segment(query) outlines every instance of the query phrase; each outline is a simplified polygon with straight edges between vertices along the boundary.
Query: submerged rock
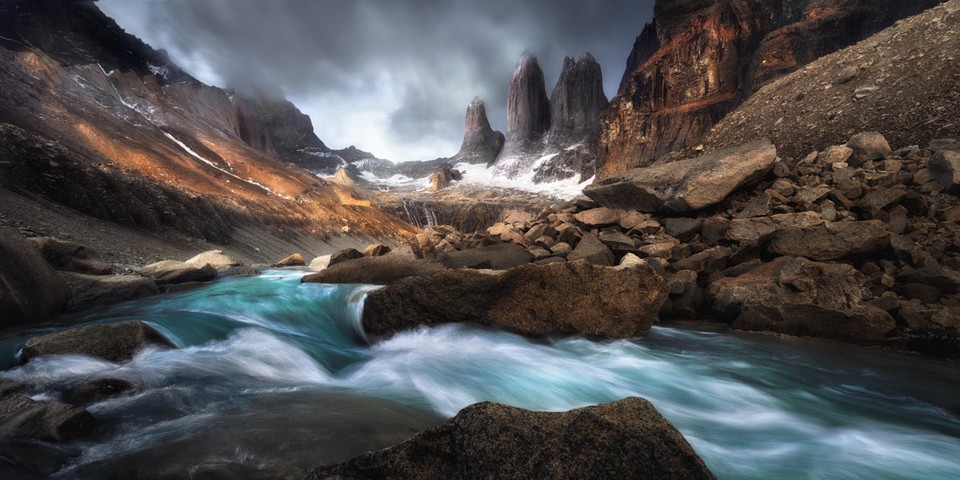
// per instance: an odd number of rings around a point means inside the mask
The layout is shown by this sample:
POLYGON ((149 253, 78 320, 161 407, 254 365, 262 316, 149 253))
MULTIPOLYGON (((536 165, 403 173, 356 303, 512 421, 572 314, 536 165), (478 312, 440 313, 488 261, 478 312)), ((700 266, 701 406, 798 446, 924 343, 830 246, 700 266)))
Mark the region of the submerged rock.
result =
POLYGON ((368 453, 339 464, 318 468, 305 477, 310 480, 338 478, 375 479, 575 478, 582 479, 708 479, 715 478, 681 434, 647 400, 633 397, 613 403, 561 412, 535 412, 488 402, 468 406, 446 423, 420 433, 404 443, 378 452, 368 453))
POLYGON ((0 288, 0 327, 12 326, 44 321, 60 313, 71 297, 71 291, 67 285, 34 247, 20 236, 18 232, 12 228, 2 227, 0 231, 0 288))
POLYGON ((760 178, 770 171, 777 156, 776 148, 767 139, 698 157, 650 167, 634 169, 622 175, 598 181, 584 189, 584 194, 603 206, 645 212, 669 212, 678 213, 695 211, 720 202, 737 189, 760 178))
POLYGON ((58 402, 36 401, 21 395, 0 396, 0 440, 15 439, 31 439, 57 442, 70 440, 91 432, 97 423, 94 417, 84 409, 58 402))
POLYGON ((33 358, 44 355, 83 355, 101 358, 113 362, 121 362, 129 360, 139 351, 150 345, 171 348, 177 347, 160 333, 142 321, 124 321, 112 324, 97 324, 71 329, 56 333, 35 337, 28 339, 22 350, 21 362, 25 363, 33 358))
POLYGON ((733 278, 723 278, 709 285, 708 295, 715 300, 714 311, 731 322, 733 327, 740 330, 777 332, 791 335, 830 338, 860 344, 877 344, 896 327, 896 322, 887 312, 866 302, 867 294, 864 284, 864 276, 853 267, 845 264, 820 263, 797 257, 781 257, 733 278))
POLYGON ((454 322, 465 322, 498 327, 528 336, 541 336, 553 333, 564 334, 584 334, 610 338, 631 338, 646 334, 657 317, 658 312, 667 295, 667 285, 663 278, 647 265, 621 269, 596 266, 584 261, 542 265, 527 265, 497 273, 469 270, 445 270, 430 276, 406 278, 368 295, 363 312, 363 327, 368 334, 382 336, 420 325, 433 325, 454 322))

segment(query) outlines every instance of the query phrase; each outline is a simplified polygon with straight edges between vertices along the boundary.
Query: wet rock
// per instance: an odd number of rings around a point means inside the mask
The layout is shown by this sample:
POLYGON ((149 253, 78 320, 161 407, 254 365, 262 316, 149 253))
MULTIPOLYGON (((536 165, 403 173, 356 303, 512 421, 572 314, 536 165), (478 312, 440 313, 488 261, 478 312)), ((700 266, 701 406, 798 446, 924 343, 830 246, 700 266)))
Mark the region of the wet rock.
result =
POLYGON ((83 383, 63 393, 64 400, 73 405, 87 405, 99 402, 119 395, 130 391, 134 389, 134 384, 127 380, 114 378, 101 378, 83 382, 83 383))
POLYGON ((946 150, 942 150, 935 153, 928 162, 928 168, 933 177, 944 189, 949 190, 960 183, 960 152, 946 150))
POLYGON ((27 340, 22 351, 21 362, 26 364, 30 359, 43 355, 83 355, 101 358, 113 362, 129 361, 136 353, 148 346, 156 346, 170 348, 177 348, 174 344, 153 328, 141 321, 124 321, 111 324, 97 324, 75 328, 56 333, 33 337, 27 340))
POLYGON ((151 278, 159 285, 163 285, 193 282, 211 281, 217 278, 217 270, 213 267, 207 264, 200 266, 183 262, 171 260, 167 260, 144 266, 140 271, 141 275, 151 278))
POLYGON ((18 395, 0 396, 0 439, 32 439, 55 442, 68 441, 92 432, 97 423, 94 417, 86 410, 57 402, 35 401, 27 397, 18 395))
POLYGON ((785 229, 778 232, 768 248, 769 251, 783 255, 800 256, 820 261, 875 254, 886 248, 890 242, 890 235, 884 222, 874 220, 857 222, 832 222, 822 223, 807 227, 785 229))
POLYGON ((435 262, 404 256, 388 256, 379 257, 366 257, 343 262, 329 267, 317 273, 304 276, 301 280, 302 283, 355 284, 386 285, 411 276, 427 276, 432 275, 444 269, 442 265, 435 262))
POLYGON ((287 257, 274 264, 275 267, 286 267, 305 266, 306 264, 305 260, 302 254, 298 253, 295 253, 287 257))
POLYGON ((865 302, 867 295, 862 274, 849 265, 813 262, 799 257, 781 257, 736 277, 717 280, 709 286, 708 296, 714 300, 714 312, 731 322, 733 328, 751 331, 768 331, 798 336, 811 336, 835 339, 859 344, 877 344, 896 327, 896 323, 888 313, 865 302))
POLYGON ((65 310, 69 312, 77 312, 97 306, 104 306, 153 295, 160 294, 158 286, 152 279, 134 275, 90 275, 68 272, 60 272, 61 276, 70 287, 72 292, 72 297, 65 310))
POLYGON ((465 269, 441 271, 431 276, 407 278, 368 294, 363 313, 363 327, 368 334, 382 336, 420 325, 433 325, 454 322, 474 323, 502 328, 527 336, 541 336, 553 333, 564 334, 584 334, 610 338, 629 338, 645 334, 656 319, 656 313, 667 296, 667 286, 662 277, 646 266, 621 269, 596 266, 585 261, 577 261, 543 265, 526 265, 503 272, 494 273, 465 269))
POLYGON ((446 423, 420 433, 409 440, 389 449, 365 454, 342 463, 318 468, 305 477, 311 480, 341 478, 366 479, 413 479, 532 478, 625 479, 639 478, 678 479, 710 479, 715 478, 679 432, 656 411, 652 404, 642 398, 632 397, 617 402, 558 413, 532 411, 486 402, 467 407, 446 423))
POLYGON ((47 262, 57 270, 81 273, 93 275, 107 275, 113 273, 113 267, 109 264, 96 260, 93 253, 84 246, 74 242, 65 241, 50 237, 35 237, 26 239, 36 247, 47 262))
POLYGON ((438 261, 443 265, 449 268, 466 268, 503 270, 530 263, 533 257, 526 249, 516 244, 509 243, 445 253, 439 256, 438 261))
POLYGON ((330 256, 330 260, 328 266, 332 267, 333 266, 340 263, 345 261, 359 259, 364 257, 364 253, 352 248, 348 248, 337 251, 330 256))
POLYGON ((582 259, 588 262, 596 265, 607 266, 615 265, 615 256, 605 244, 601 240, 598 236, 591 234, 583 237, 571 253, 566 256, 569 261, 573 261, 582 259))
POLYGON ((242 262, 234 257, 226 254, 221 250, 211 250, 199 254, 189 259, 184 263, 201 267, 205 265, 209 265, 221 272, 231 267, 242 265, 242 262))
POLYGON ((671 212, 678 213, 695 211, 720 202, 735 190, 761 178, 769 171, 777 157, 776 148, 767 140, 760 141, 698 157, 657 166, 635 169, 621 175, 597 181, 583 190, 585 194, 605 207, 637 210, 643 212, 671 212))
POLYGON ((880 160, 891 156, 893 152, 885 137, 881 134, 877 132, 864 132, 853 136, 846 145, 854 151, 848 162, 851 166, 858 167, 869 161, 880 160))
POLYGON ((0 324, 5 327, 45 321, 61 312, 71 297, 70 288, 47 262, 35 247, 22 238, 18 232, 12 228, 0 227, 0 287, 0 324))

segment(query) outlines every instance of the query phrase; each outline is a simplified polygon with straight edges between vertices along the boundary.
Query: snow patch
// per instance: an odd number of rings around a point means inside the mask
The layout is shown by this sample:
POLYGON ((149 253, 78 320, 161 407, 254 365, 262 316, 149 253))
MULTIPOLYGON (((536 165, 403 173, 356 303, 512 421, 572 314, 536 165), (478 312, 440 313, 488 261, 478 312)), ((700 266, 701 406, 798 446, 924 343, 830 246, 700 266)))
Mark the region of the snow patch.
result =
MULTIPOLYGON (((578 182, 579 175, 563 180, 553 182, 537 183, 533 181, 535 174, 535 168, 527 170, 524 174, 511 179, 505 176, 497 174, 496 167, 490 167, 480 164, 459 163, 453 167, 462 172, 464 178, 460 184, 477 185, 495 188, 513 189, 525 191, 564 200, 573 198, 581 194, 584 187, 590 184, 593 178, 583 182, 578 182)), ((537 160, 537 166, 553 158, 556 154, 544 156, 537 160)))
POLYGON ((292 200, 292 197, 274 194, 274 192, 268 187, 260 183, 248 178, 244 179, 225 169, 220 167, 216 164, 200 155, 185 144, 172 135, 166 132, 163 132, 164 135, 175 143, 185 151, 196 159, 208 165, 217 170, 243 182, 256 186, 264 190, 269 194, 273 194, 285 199, 292 200))
POLYGON ((160 66, 154 65, 150 63, 147 63, 147 67, 150 72, 156 76, 160 77, 166 80, 169 78, 169 68, 166 66, 160 66))

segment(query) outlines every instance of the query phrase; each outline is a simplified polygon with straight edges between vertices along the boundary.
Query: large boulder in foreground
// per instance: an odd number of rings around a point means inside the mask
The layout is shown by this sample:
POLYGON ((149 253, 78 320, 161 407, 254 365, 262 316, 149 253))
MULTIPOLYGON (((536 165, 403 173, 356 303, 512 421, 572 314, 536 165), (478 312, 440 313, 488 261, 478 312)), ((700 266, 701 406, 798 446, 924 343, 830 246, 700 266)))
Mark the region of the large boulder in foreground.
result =
POLYGON ((865 302, 864 276, 853 267, 845 264, 818 263, 799 257, 781 257, 737 277, 720 279, 709 286, 708 295, 715 300, 714 311, 731 322, 733 328, 750 331, 767 331, 799 336, 823 337, 861 344, 877 344, 897 326, 894 320, 887 312, 865 302))
POLYGON ((56 442, 70 440, 91 432, 96 425, 96 420, 87 410, 59 402, 37 401, 21 395, 0 396, 0 440, 17 439, 31 439, 56 442))
POLYGON ((682 161, 632 170, 622 175, 600 180, 585 188, 582 192, 602 206, 652 213, 656 212, 679 213, 695 211, 720 202, 738 188, 761 178, 771 169, 777 157, 777 150, 768 139, 682 161))
POLYGON ((60 313, 71 297, 70 289, 57 273, 47 262, 38 250, 24 239, 15 229, 4 227, 0 229, 0 328, 44 321, 60 313))
POLYGON ((208 264, 200 266, 184 262, 170 260, 166 260, 144 266, 139 273, 142 275, 151 278, 159 285, 164 285, 194 282, 212 281, 217 278, 218 273, 216 269, 208 264))
POLYGON ((541 336, 553 333, 566 334, 584 334, 610 338, 630 338, 647 334, 669 292, 665 280, 647 265, 622 268, 596 266, 582 260, 548 265, 527 265, 503 272, 486 272, 466 269, 442 271, 428 277, 410 277, 368 294, 363 310, 363 327, 368 334, 382 336, 420 325, 433 325, 454 322, 466 322, 498 327, 528 336, 541 336))
POLYGON ((644 479, 714 479, 713 475, 680 433, 658 413, 652 404, 644 399, 633 397, 613 403, 561 412, 535 412, 488 402, 480 403, 465 408, 445 424, 423 431, 404 443, 378 452, 368 453, 339 464, 317 468, 305 478, 312 480, 338 478, 365 479, 462 479, 495 478, 644 479))
POLYGON ((319 272, 302 277, 301 283, 354 284, 388 285, 408 277, 418 277, 432 275, 444 269, 443 265, 433 262, 410 257, 389 255, 387 256, 361 258, 338 263, 319 272))
POLYGON ((132 359, 135 354, 149 345, 171 348, 177 348, 166 337, 142 321, 126 321, 112 324, 96 324, 32 338, 28 339, 22 350, 21 362, 25 363, 31 359, 43 355, 83 355, 101 358, 113 362, 122 362, 132 359))

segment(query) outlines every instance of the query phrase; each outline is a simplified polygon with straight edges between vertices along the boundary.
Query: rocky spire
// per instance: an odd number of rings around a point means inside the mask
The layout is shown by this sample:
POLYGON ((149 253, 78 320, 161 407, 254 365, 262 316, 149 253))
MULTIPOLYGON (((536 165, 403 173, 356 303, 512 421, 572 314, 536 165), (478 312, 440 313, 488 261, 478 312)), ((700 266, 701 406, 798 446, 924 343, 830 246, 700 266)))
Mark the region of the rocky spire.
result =
POLYGON ((592 55, 586 52, 577 62, 569 57, 565 58, 562 73, 551 95, 551 126, 549 138, 551 144, 575 144, 587 140, 596 141, 595 137, 599 135, 599 117, 609 101, 604 93, 601 68, 592 55))
POLYGON ((487 117, 484 103, 476 97, 468 106, 465 120, 464 135, 462 145, 457 155, 453 158, 454 162, 483 163, 491 163, 496 160, 505 143, 505 136, 501 133, 492 129, 487 117))
POLYGON ((531 56, 524 56, 518 64, 511 81, 508 92, 508 113, 507 120, 509 143, 522 143, 539 141, 548 130, 550 125, 550 105, 546 93, 544 75, 535 57, 531 56))

